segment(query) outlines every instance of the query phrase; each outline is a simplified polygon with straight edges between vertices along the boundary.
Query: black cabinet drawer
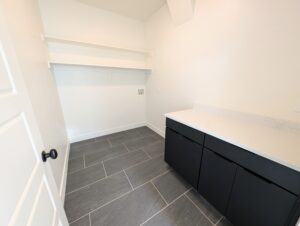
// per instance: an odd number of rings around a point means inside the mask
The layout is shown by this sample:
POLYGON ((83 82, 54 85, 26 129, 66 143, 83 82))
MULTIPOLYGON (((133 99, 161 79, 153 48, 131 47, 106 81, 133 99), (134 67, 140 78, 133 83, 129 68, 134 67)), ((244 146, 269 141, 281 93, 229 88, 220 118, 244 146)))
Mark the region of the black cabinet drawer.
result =
POLYGON ((166 121, 167 128, 168 127, 172 129, 186 137, 202 145, 203 145, 204 141, 204 133, 201 132, 192 128, 177 122, 171 119, 167 118, 166 121))
POLYGON ((213 152, 206 149, 204 149, 203 154, 201 166, 199 182, 198 189, 199 193, 204 197, 220 211, 224 215, 226 212, 231 191, 237 168, 237 165, 232 162, 225 159, 213 152))
POLYGON ((198 181, 199 175, 199 171, 202 154, 202 146, 188 139, 172 130, 168 128, 166 130, 165 157, 165 161, 171 166, 187 181, 194 187, 197 188, 198 181))
POLYGON ((285 226, 289 216, 296 201, 296 196, 269 182, 247 171, 240 167, 238 168, 234 185, 226 216, 234 225, 241 226, 285 226))
POLYGON ((206 134, 205 142, 204 146, 217 153, 229 159, 247 169, 265 178, 286 189, 290 191, 295 194, 300 195, 300 173, 296 171, 253 153, 231 144, 206 134))

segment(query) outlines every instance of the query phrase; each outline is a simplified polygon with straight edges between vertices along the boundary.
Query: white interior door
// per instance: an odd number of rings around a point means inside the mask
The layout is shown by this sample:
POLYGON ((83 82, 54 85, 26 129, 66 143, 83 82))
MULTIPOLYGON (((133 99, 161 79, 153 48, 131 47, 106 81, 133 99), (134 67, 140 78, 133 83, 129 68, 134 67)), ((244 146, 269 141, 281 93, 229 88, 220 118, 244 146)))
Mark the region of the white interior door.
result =
POLYGON ((50 169, 49 163, 44 163, 41 159, 41 153, 43 149, 43 143, 36 123, 31 105, 22 76, 14 50, 14 45, 11 43, 7 28, 0 13, 0 149, 1 153, 0 174, 0 226, 13 225, 28 225, 37 226, 68 225, 64 210, 50 169))

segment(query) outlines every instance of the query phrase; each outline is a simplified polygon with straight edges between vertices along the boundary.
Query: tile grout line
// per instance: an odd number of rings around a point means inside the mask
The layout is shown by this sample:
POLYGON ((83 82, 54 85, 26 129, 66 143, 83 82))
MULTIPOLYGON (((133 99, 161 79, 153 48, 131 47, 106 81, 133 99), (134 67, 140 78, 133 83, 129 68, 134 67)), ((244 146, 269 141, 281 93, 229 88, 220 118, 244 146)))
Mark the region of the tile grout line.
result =
MULTIPOLYGON (((119 154, 110 158, 100 161, 100 160, 90 165, 89 166, 89 167, 100 163, 100 162, 104 162, 117 158, 130 153, 137 151, 138 151, 140 150, 131 151, 133 152, 127 151, 129 150, 125 147, 127 152, 125 153, 119 154)), ((91 152, 93 153, 88 153, 88 155, 98 153, 100 152, 91 152)), ((108 150, 111 148, 105 148, 105 150, 109 149, 108 150)), ((122 144, 119 146, 123 145, 121 146, 126 146, 122 144)), ((85 153, 84 155, 86 155, 85 153)))
POLYGON ((114 147, 113 146, 109 138, 106 138, 106 139, 108 142, 110 146, 110 147, 114 147))
POLYGON ((190 191, 190 189, 188 190, 179 196, 171 202, 164 207, 149 218, 147 220, 140 224, 140 226, 144 225, 146 223, 162 212, 174 203, 179 199, 184 196, 185 196, 186 193, 190 191))
MULTIPOLYGON (((136 150, 141 150, 142 148, 140 147, 135 150, 130 150, 126 144, 127 143, 131 141, 135 141, 135 140, 147 138, 151 137, 155 138, 155 136, 153 135, 146 135, 148 136, 143 136, 135 139, 133 140, 128 141, 121 143, 130 151, 128 152, 138 151, 136 150)), ((146 147, 151 145, 157 142, 158 141, 154 141, 148 144, 142 146, 145 147, 146 147)))
POLYGON ((125 143, 122 142, 121 144, 124 148, 125 146, 125 148, 127 151, 127 153, 130 153, 131 152, 129 148, 128 150, 128 148, 125 144, 125 143))
POLYGON ((128 191, 121 195, 102 205, 94 209, 87 213, 75 220, 70 223, 69 224, 73 223, 77 221, 90 214, 91 214, 96 211, 115 201, 118 199, 123 197, 132 192, 134 191, 131 190, 129 191, 128 191))
MULTIPOLYGON (((67 174, 69 175, 75 173, 84 169, 84 165, 83 168, 74 170, 75 171, 69 171, 69 168, 67 174)), ((75 160, 73 159, 72 159, 68 161, 69 166, 70 165, 70 161, 75 160)), ((81 158, 83 161, 84 163, 83 157, 84 156, 80 157, 77 158, 81 158)))
MULTIPOLYGON (((130 169, 128 168, 132 168, 130 167, 125 169, 119 171, 115 173, 100 179, 90 183, 86 185, 76 189, 72 191, 65 194, 66 196, 70 194, 78 191, 85 188, 98 182, 111 177, 121 173, 123 170, 126 176, 125 170, 130 169)), ((172 170, 168 170, 164 172, 165 173, 160 174, 157 176, 142 184, 137 186, 134 190, 144 185, 149 182, 151 182, 151 180, 153 180, 171 171, 172 170)), ((144 162, 145 162, 149 160, 145 160, 144 162)))
MULTIPOLYGON (((90 183, 86 185, 76 189, 70 192, 66 193, 66 196, 72 193, 80 190, 85 188, 98 182, 105 179, 118 174, 122 172, 122 170, 121 170, 117 172, 108 176, 95 181, 90 183)), ((160 176, 161 176, 171 171, 172 170, 168 170, 163 173, 157 176, 142 184, 136 187, 136 188, 140 187, 145 184, 159 177, 160 176)), ((123 169, 124 171, 132 168, 136 166, 151 160, 153 159, 148 159, 146 160, 145 160, 141 162, 124 169, 123 169)), ((97 164, 96 164, 89 166, 89 167, 99 164, 98 162, 97 164)), ((161 155, 158 156, 154 158, 157 158, 161 156, 161 155)))
MULTIPOLYGON (((71 222, 72 223, 82 218, 88 214, 92 213, 107 205, 120 198, 121 198, 126 195, 132 192, 133 192, 138 189, 145 185, 145 184, 150 183, 154 180, 167 173, 171 171, 169 170, 167 170, 167 171, 159 175, 140 185, 134 188, 132 189, 134 190, 129 191, 114 199, 91 211, 79 218, 71 222)), ((117 173, 116 173, 106 177, 110 177, 117 174, 117 173)), ((106 178, 103 178, 97 181, 97 182, 102 180, 106 178)), ((73 191, 69 193, 65 195, 67 195, 76 191, 73 191)), ((191 190, 192 189, 190 189, 185 192, 185 193, 191 190)), ((179 196, 176 200, 181 196, 184 194, 183 192, 183 194, 179 196)), ((121 172, 117 172, 120 173, 123 171, 119 171, 121 172)), ((81 189, 76 190, 77 191, 81 189)), ((173 203, 175 201, 174 199, 173 203)), ((170 205, 172 203, 171 201, 170 205)), ((96 183, 95 181, 94 183, 96 183)), ((169 205, 168 203, 167 205, 169 205)))
MULTIPOLYGON (((83 144, 76 147, 75 145, 75 147, 71 147, 71 148, 76 149, 89 145, 96 142, 96 140, 94 139, 86 139, 88 140, 79 141, 81 142, 85 142, 85 141, 88 143, 83 143, 83 144)), ((75 143, 77 143, 76 141, 75 143)), ((71 144, 72 146, 72 143, 71 144)))
POLYGON ((170 172, 172 170, 168 170, 156 176, 144 183, 140 185, 139 185, 133 189, 135 190, 150 182, 151 182, 156 179, 170 172))
POLYGON ((107 174, 104 164, 103 160, 102 162, 101 162, 104 170, 105 176, 105 178, 107 178, 107 174))
POLYGON ((134 190, 133 186, 128 176, 125 171, 124 169, 123 171, 132 189, 133 192, 134 190))
POLYGON ((89 225, 91 226, 92 225, 91 220, 91 214, 90 213, 88 214, 89 218, 89 225))
POLYGON ((88 152, 86 153, 82 150, 76 150, 76 152, 79 152, 83 155, 81 156, 82 155, 75 157, 68 159, 71 160, 87 155, 90 155, 98 153, 106 150, 110 150, 112 148, 108 142, 107 141, 108 145, 107 147, 100 147, 99 149, 99 147, 92 151, 93 152, 88 152))
POLYGON ((104 207, 120 198, 124 197, 124 196, 129 194, 130 193, 134 191, 131 190, 129 191, 128 191, 121 195, 102 205, 103 206, 100 206, 94 209, 80 217, 70 223, 69 224, 75 223, 74 222, 79 220, 95 212, 103 207, 104 207))
POLYGON ((152 181, 150 182, 158 193, 161 197, 167 206, 168 204, 168 203, 158 189, 152 181))
POLYGON ((224 216, 222 216, 216 223, 214 226, 217 226, 224 218, 224 216))
POLYGON ((224 218, 224 216, 222 216, 216 223, 214 226, 217 226, 224 218))
POLYGON ((102 162, 104 162, 117 158, 122 156, 128 154, 128 152, 120 154, 119 154, 115 156, 101 161, 101 160, 98 161, 89 165, 88 167, 96 165, 102 162))
MULTIPOLYGON (((125 145, 122 144, 122 146, 124 146, 127 152, 113 157, 103 160, 103 162, 106 162, 112 160, 116 158, 121 157, 125 155, 132 153, 130 152, 129 152, 125 145)), ((137 151, 139 151, 138 149, 137 151)))
POLYGON ((92 145, 99 142, 94 141, 92 142, 90 142, 81 146, 73 148, 69 151, 74 152, 80 152, 81 153, 83 151, 82 148, 86 148, 88 146, 92 145))
POLYGON ((141 149, 151 160, 152 158, 144 149, 141 149))
POLYGON ((204 217, 207 218, 208 221, 214 226, 215 225, 205 213, 196 205, 192 199, 187 196, 189 195, 185 195, 189 201, 193 204, 204 217))
MULTIPOLYGON (((131 150, 127 147, 126 142, 123 142, 118 145, 122 146, 121 145, 125 147, 127 151, 127 153, 122 154, 109 158, 105 160, 102 161, 108 161, 115 158, 119 157, 126 154, 138 151, 144 151, 143 148, 140 148, 135 150, 131 150)), ((88 153, 84 153, 82 156, 82 157, 88 155, 97 153, 100 151, 93 151, 95 152, 88 153)), ((101 151, 112 148, 111 145, 110 147, 101 148, 102 150, 101 151)), ((77 158, 80 158, 80 156, 75 158, 69 159, 69 161, 77 158)), ((98 162, 94 164, 88 165, 91 166, 92 166, 97 164, 101 161, 98 162)), ((159 141, 155 141, 153 142, 151 143, 153 144, 158 142, 159 141)), ((163 154, 159 155, 155 157, 152 157, 155 158, 160 156, 163 154)), ((141 138, 136 138, 136 140, 140 139, 141 138)), ((147 146, 151 145, 151 144, 147 144, 149 145, 145 145, 147 146)), ((152 158, 151 156, 150 156, 149 154, 150 158, 152 158)), ((154 135, 149 136, 151 137, 154 135)), ((108 138, 107 139, 108 141, 108 138)))
POLYGON ((112 176, 114 176, 122 172, 123 171, 120 171, 116 173, 106 177, 100 179, 90 183, 86 185, 76 189, 70 192, 66 193, 66 196, 70 194, 78 191, 94 184, 98 182, 108 178, 112 176))
POLYGON ((86 167, 85 154, 81 157, 83 157, 84 166, 84 170, 86 167))
POLYGON ((102 208, 119 199, 131 193, 132 192, 134 191, 132 190, 129 191, 119 196, 104 204, 98 207, 93 210, 92 210, 87 214, 90 214, 97 211, 102 208))
MULTIPOLYGON (((129 167, 124 170, 128 170, 128 169, 132 168, 146 162, 152 160, 152 159, 143 160, 142 162, 136 164, 129 167)), ((163 155, 160 155, 156 157, 155 158, 157 158, 163 155)), ((154 159, 154 158, 153 159, 154 159)))
POLYGON ((129 153, 131 152, 131 151, 126 144, 126 142, 122 143, 122 146, 123 144, 129 153))
MULTIPOLYGON (((165 204, 169 204, 170 203, 166 200, 165 199, 159 190, 156 186, 153 181, 157 179, 159 178, 156 178, 156 179, 152 179, 150 182, 162 197, 162 199, 167 203, 165 204)), ((174 199, 176 199, 180 196, 185 193, 187 193, 192 190, 192 187, 189 188, 177 197, 174 199)), ((171 172, 170 170, 169 172, 171 172)), ((163 176, 162 174, 161 176, 163 176)))
POLYGON ((138 140, 139 139, 148 138, 149 137, 153 137, 156 135, 151 134, 149 135, 141 135, 138 137, 131 138, 128 140, 122 143, 126 143, 138 140))
MULTIPOLYGON (((83 142, 83 144, 78 146, 73 147, 73 149, 77 149, 91 144, 92 143, 98 143, 97 139, 102 137, 107 136, 114 134, 116 133, 111 133, 113 134, 109 134, 102 136, 89 139, 80 141, 79 142, 75 142, 75 143, 79 143, 83 142), (85 144, 84 142, 86 141, 87 143, 85 144)), ((127 140, 129 141, 122 142, 122 144, 127 142, 130 141, 136 140, 147 137, 154 137, 157 135, 150 134, 148 135, 147 135, 139 137, 135 138, 137 137, 127 140)), ((109 138, 105 138, 109 143, 110 144, 111 144, 111 140, 110 142, 109 138)), ((156 134, 160 136, 159 134, 158 134, 154 131, 149 128, 152 131, 156 134)), ((126 134, 127 130, 123 131, 120 132, 120 133, 125 132, 126 134)))
POLYGON ((81 171, 85 169, 89 168, 93 166, 99 165, 102 163, 100 162, 96 163, 98 164, 91 165, 80 169, 75 171, 69 172, 68 171, 68 175, 72 175, 73 174, 81 171))
MULTIPOLYGON (((70 192, 66 193, 66 196, 70 194, 78 191, 85 188, 98 182, 111 177, 116 175, 122 172, 123 170, 126 176, 127 175, 125 171, 126 170, 131 168, 135 166, 143 163, 147 161, 152 160, 150 159, 147 160, 143 161, 137 164, 124 169, 119 171, 115 173, 100 179, 83 186, 74 190, 70 192)), ((171 171, 172 170, 166 170, 166 171, 160 174, 144 183, 134 188, 134 190, 144 185, 149 182, 151 182, 151 181, 156 179, 161 176, 171 171)), ((104 163, 103 166, 104 168, 104 163)), ((89 167, 91 167, 90 165, 89 167)))
MULTIPOLYGON (((105 162, 121 157, 126 155, 129 154, 139 151, 143 151, 139 149, 140 150, 130 151, 132 152, 127 152, 123 154, 118 155, 114 157, 110 158, 107 159, 102 161, 103 162, 105 162)), ((126 168, 124 169, 126 170, 135 166, 143 163, 152 159, 147 159, 145 160, 144 160, 140 162, 126 168)), ((88 167, 96 165, 100 163, 101 163, 100 160, 99 162, 89 165, 88 167)), ((159 155, 159 156, 154 157, 157 158, 163 155, 159 155)), ((120 170, 120 171, 113 173, 115 174, 123 170, 120 170)))
POLYGON ((77 221, 80 220, 85 217, 89 215, 89 213, 85 214, 77 219, 67 223, 72 224, 77 221))

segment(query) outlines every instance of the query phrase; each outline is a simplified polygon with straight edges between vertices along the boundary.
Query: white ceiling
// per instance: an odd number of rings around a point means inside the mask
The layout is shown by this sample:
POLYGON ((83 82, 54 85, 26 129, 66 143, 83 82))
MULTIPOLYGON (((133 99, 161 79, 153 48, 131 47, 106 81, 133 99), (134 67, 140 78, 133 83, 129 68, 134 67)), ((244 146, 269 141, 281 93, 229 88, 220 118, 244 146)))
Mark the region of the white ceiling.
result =
POLYGON ((148 18, 163 5, 166 1, 167 0, 77 0, 77 1, 106 10, 108 10, 119 14, 125 16, 144 21, 148 18))

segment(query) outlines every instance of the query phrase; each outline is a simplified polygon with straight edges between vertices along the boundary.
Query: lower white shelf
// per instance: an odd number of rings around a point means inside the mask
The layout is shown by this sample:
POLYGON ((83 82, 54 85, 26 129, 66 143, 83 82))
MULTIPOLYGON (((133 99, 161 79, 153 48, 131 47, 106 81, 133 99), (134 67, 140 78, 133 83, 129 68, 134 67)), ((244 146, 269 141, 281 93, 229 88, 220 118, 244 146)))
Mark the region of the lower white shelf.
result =
POLYGON ((151 71, 152 69, 148 67, 145 66, 145 62, 143 61, 132 61, 128 60, 112 59, 93 57, 71 56, 62 55, 50 54, 50 59, 49 63, 53 65, 57 64, 62 65, 77 65, 84 66, 101 67, 118 68, 140 70, 151 71))

